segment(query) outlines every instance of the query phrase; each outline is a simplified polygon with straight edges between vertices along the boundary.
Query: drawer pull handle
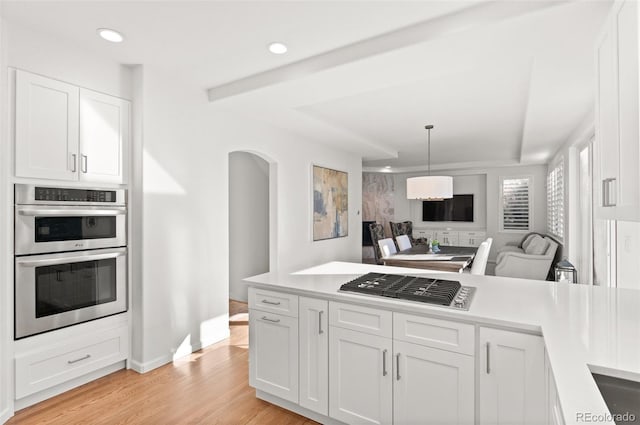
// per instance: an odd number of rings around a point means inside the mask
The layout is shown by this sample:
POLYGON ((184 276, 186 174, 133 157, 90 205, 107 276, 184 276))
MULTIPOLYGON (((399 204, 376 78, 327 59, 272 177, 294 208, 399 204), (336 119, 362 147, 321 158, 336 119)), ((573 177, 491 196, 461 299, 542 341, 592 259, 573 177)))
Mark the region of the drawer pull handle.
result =
POLYGON ((387 375, 386 362, 387 349, 384 349, 382 353, 383 355, 383 370, 382 375, 385 376, 387 375))
POLYGON ((319 311, 318 328, 318 332, 319 334, 323 334, 324 332, 322 328, 322 320, 323 310, 319 311))
POLYGON ((282 304, 278 301, 276 302, 269 301, 265 299, 264 300, 263 298, 262 303, 272 305, 279 305, 282 304))
POLYGON ((73 364, 90 358, 91 356, 90 354, 86 354, 86 355, 80 358, 73 360, 68 360, 67 363, 69 364, 73 364))
POLYGON ((490 374, 491 370, 490 365, 490 344, 488 341, 486 344, 486 373, 489 374, 490 374))
POLYGON ((274 323, 279 323, 280 321, 280 319, 270 319, 265 316, 263 316, 262 319, 263 320, 274 323))

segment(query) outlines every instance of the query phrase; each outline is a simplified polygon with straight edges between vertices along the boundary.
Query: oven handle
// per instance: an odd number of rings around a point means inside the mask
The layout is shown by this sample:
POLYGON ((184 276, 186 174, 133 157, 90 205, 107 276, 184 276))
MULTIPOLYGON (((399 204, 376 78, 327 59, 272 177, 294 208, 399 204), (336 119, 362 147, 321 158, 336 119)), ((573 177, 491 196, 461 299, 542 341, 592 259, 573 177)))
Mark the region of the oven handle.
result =
POLYGON ((100 209, 53 209, 31 208, 22 208, 18 210, 18 214, 26 216, 62 216, 66 217, 75 216, 103 216, 126 215, 126 208, 100 209))
POLYGON ((106 259, 115 258, 126 255, 126 251, 109 253, 67 257, 52 259, 27 259, 21 258, 17 260, 18 264, 25 267, 32 266, 45 266, 77 262, 101 260, 106 259))

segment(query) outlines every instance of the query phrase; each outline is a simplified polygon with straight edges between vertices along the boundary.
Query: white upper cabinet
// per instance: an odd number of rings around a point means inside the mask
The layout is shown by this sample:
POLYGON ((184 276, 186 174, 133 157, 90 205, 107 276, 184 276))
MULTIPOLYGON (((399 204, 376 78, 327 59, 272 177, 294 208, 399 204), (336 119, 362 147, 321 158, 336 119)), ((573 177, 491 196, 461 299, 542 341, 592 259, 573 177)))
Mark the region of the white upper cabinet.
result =
POLYGON ((130 103, 125 100, 84 89, 80 89, 80 179, 84 181, 100 182, 123 183, 125 150, 129 134, 129 115, 130 103))
POLYGON ((129 139, 130 101, 80 88, 73 85, 23 71, 16 70, 16 103, 15 114, 16 126, 15 143, 16 176, 20 177, 121 184, 125 182, 126 154, 129 139))
POLYGON ((637 183, 640 179, 639 102, 640 88, 638 82, 638 61, 640 44, 638 38, 638 6, 636 1, 617 1, 596 45, 597 86, 596 95, 596 147, 594 191, 596 198, 596 218, 640 221, 640 187, 637 183))
POLYGON ((15 176, 64 180, 78 180, 78 130, 79 88, 72 85, 22 71, 16 71, 16 106, 15 113, 16 125, 15 129, 16 145, 15 153, 16 163, 15 176))
POLYGON ((506 424, 521 425, 545 423, 546 405, 544 350, 544 345, 542 337, 482 327, 480 331, 480 351, 479 390, 480 424, 506 424))

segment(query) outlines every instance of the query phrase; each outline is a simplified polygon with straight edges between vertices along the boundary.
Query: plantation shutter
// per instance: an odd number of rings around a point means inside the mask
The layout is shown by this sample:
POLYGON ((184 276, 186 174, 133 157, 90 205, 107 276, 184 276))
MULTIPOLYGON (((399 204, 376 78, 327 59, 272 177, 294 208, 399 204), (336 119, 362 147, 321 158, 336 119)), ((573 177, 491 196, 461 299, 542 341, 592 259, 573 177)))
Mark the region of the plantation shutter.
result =
POLYGON ((526 231, 530 230, 530 178, 505 178, 502 182, 502 230, 511 231, 526 231))
POLYGON ((548 232, 563 240, 564 232, 564 184, 563 161, 561 160, 558 164, 547 176, 547 228, 548 232))

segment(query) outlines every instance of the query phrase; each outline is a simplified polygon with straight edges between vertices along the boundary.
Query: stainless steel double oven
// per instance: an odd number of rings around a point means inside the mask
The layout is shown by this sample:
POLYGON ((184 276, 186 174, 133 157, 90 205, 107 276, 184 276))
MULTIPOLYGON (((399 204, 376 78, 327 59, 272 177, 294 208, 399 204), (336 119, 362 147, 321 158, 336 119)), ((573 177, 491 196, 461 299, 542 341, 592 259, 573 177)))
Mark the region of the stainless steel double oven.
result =
POLYGON ((20 338, 127 311, 127 272, 126 191, 122 189, 100 189, 66 188, 16 184, 15 192, 15 340, 20 338))

